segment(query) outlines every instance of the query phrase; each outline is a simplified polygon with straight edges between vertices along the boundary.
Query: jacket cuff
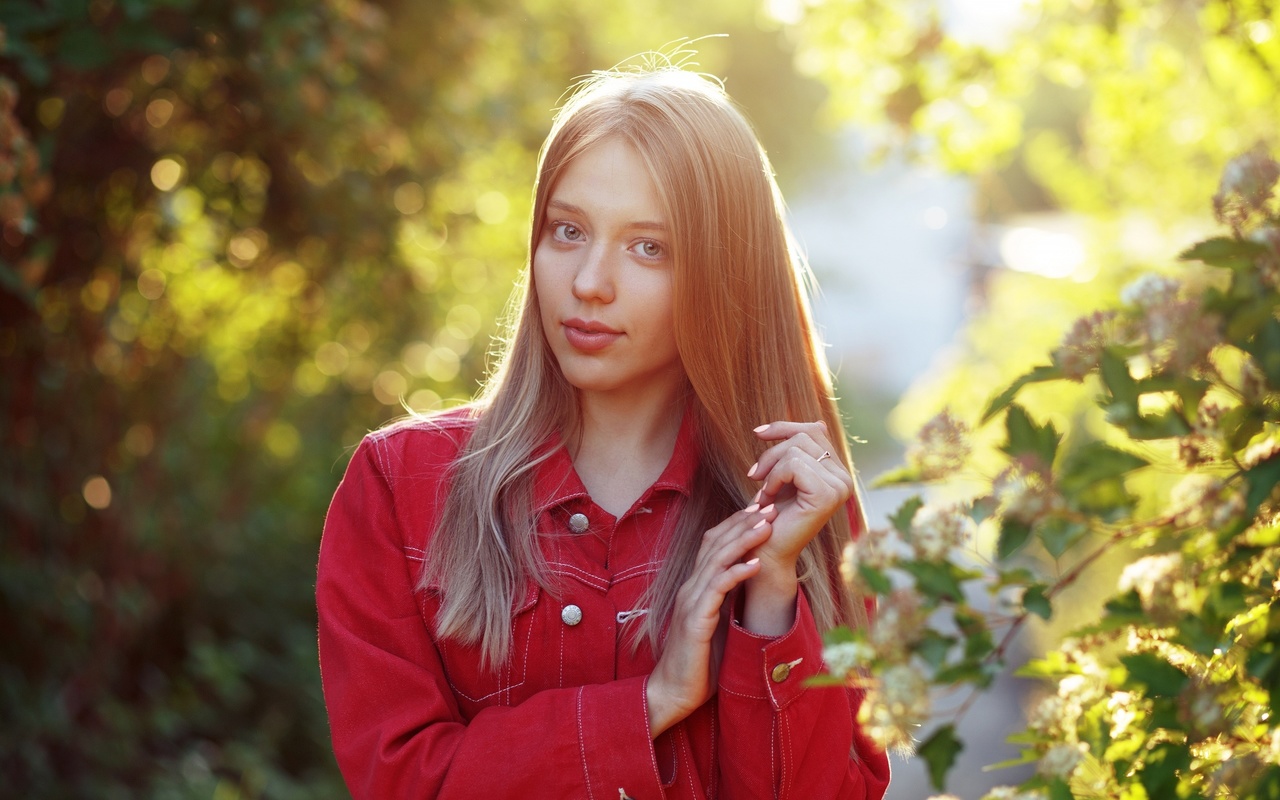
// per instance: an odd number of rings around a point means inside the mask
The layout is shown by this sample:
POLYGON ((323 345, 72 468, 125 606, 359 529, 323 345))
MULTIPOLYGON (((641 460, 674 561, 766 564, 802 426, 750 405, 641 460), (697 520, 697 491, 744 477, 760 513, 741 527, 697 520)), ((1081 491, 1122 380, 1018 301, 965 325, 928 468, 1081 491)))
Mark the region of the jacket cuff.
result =
POLYGON ((803 590, 797 594, 794 624, 789 631, 778 637, 768 637, 753 633, 732 622, 727 637, 719 677, 719 689, 728 693, 754 699, 771 701, 775 709, 785 708, 805 691, 807 680, 822 670, 822 641, 803 590))
POLYGON ((578 689, 576 712, 580 752, 589 796, 599 798, 629 797, 638 800, 658 799, 663 796, 650 728, 646 696, 647 675, 578 689))

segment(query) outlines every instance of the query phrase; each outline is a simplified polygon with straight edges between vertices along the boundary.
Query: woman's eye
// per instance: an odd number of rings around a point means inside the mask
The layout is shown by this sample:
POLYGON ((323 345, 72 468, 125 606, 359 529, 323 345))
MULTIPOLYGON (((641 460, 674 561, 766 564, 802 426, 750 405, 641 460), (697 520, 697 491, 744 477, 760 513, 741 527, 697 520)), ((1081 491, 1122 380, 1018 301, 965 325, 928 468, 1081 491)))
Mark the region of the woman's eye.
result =
POLYGON ((650 240, 643 240, 633 246, 638 253, 648 258, 661 258, 664 254, 664 247, 660 243, 650 240))
POLYGON ((559 240, 572 242, 581 240, 583 237, 583 233, 579 227, 571 223, 556 223, 553 227, 553 235, 559 240))

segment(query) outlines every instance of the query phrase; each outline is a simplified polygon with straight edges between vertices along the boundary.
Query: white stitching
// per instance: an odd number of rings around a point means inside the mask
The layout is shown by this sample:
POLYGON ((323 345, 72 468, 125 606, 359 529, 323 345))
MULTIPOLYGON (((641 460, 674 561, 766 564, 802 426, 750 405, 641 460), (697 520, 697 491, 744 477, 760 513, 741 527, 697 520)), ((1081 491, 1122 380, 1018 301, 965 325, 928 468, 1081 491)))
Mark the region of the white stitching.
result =
MULTIPOLYGON (((687 730, 687 726, 683 725, 678 728, 680 735, 680 744, 678 748, 679 762, 684 764, 684 770, 690 790, 690 796, 696 796, 696 788, 694 784, 693 775, 694 771, 689 754, 691 747, 687 730)), ((680 770, 679 765, 676 770, 680 770)))
POLYGON ((767 700, 770 698, 765 695, 754 695, 737 692, 727 688, 723 684, 719 684, 719 691, 732 695, 746 699, 755 700, 767 700))
MULTIPOLYGON (((499 686, 493 691, 479 697, 473 697, 464 692, 455 684, 448 668, 448 660, 446 655, 448 647, 447 640, 439 640, 437 644, 446 667, 446 678, 450 686, 457 695, 473 703, 479 703, 498 695, 506 695, 506 705, 510 705, 511 691, 524 685, 528 676, 529 651, 534 624, 531 619, 529 629, 526 635, 521 677, 520 682, 515 682, 512 678, 514 672, 510 664, 504 664, 499 674, 499 686)), ((517 626, 515 617, 512 621, 513 635, 517 626)), ((423 605, 425 617, 425 597, 423 605)))
POLYGON ((657 572, 661 566, 661 562, 651 561, 646 563, 632 566, 615 572, 612 577, 612 582, 616 584, 617 582, 636 575, 652 572, 657 572))
POLYGON ((789 763, 791 752, 791 746, 789 732, 789 726, 785 715, 779 714, 778 719, 780 735, 780 746, 782 765, 782 773, 779 777, 778 786, 774 795, 780 798, 786 794, 786 788, 789 784, 793 768, 789 763))
MULTIPOLYGON (((708 714, 709 720, 710 742, 710 753, 713 763, 719 764, 720 755, 717 751, 717 720, 718 714, 708 714)), ((718 794, 718 781, 719 769, 712 769, 710 772, 710 785, 708 789, 708 798, 715 798, 718 794)))
MULTIPOLYGON (((779 772, 777 756, 777 737, 776 733, 777 719, 776 715, 771 718, 770 745, 771 767, 770 778, 779 772)), ((777 796, 777 792, 775 787, 775 799, 777 796)))
POLYGON ((594 796, 591 788, 591 782, 585 747, 585 737, 582 725, 582 698, 585 687, 579 687, 577 702, 577 724, 579 735, 580 749, 582 757, 582 762, 584 770, 584 782, 587 792, 589 800, 594 800, 594 796))

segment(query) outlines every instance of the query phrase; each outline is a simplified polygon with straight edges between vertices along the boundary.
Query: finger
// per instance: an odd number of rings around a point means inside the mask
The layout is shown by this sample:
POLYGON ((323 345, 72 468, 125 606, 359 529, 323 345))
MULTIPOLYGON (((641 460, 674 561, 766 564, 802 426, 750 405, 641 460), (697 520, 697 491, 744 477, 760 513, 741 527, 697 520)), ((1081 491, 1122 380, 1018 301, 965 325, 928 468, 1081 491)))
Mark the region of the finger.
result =
POLYGON ((839 461, 827 455, 832 452, 829 442, 824 438, 815 438, 807 432, 802 431, 766 449, 759 457, 757 461, 748 471, 748 477, 757 480, 781 459, 794 452, 804 452, 815 460, 819 459, 839 461))
POLYGON ((732 564, 710 576, 696 596, 692 609, 696 616, 712 626, 708 629, 713 632, 721 617, 721 610, 728 594, 736 587, 760 571, 760 559, 756 557, 746 561, 732 564))
POLYGON ((766 441, 775 441, 785 439, 803 432, 815 438, 828 439, 826 422, 820 420, 809 422, 782 421, 773 421, 757 427, 753 430, 759 438, 766 441))
POLYGON ((710 546, 706 546, 700 551, 689 579, 691 581, 704 581, 709 576, 741 560, 753 549, 764 543, 772 533, 770 524, 777 515, 776 509, 771 507, 753 515, 754 522, 749 525, 744 524, 729 535, 723 536, 710 546))
POLYGON ((763 479, 762 492, 767 496, 778 495, 788 487, 794 488, 796 500, 807 506, 820 508, 833 507, 847 500, 852 491, 852 480, 841 480, 845 476, 834 473, 806 455, 792 455, 776 464, 763 479))
POLYGON ((733 564, 708 576, 687 598, 687 602, 677 606, 673 613, 673 630, 683 630, 697 642, 709 642, 720 623, 722 610, 728 593, 760 570, 760 558, 754 558, 748 561, 733 564))

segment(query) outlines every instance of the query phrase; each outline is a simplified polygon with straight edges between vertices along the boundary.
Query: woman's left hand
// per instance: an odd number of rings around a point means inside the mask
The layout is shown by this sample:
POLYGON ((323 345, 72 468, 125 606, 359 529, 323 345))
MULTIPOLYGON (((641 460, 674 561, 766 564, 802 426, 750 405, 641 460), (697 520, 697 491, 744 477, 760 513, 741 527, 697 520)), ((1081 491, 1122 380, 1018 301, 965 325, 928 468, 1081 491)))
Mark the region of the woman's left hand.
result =
POLYGON ((757 581, 794 580, 797 561, 801 552, 854 491, 854 480, 829 440, 826 424, 821 421, 807 423, 780 421, 758 427, 755 432, 762 440, 776 443, 763 453, 747 476, 763 484, 756 499, 762 507, 774 503, 777 515, 772 524, 772 535, 752 553, 761 558, 761 572, 757 581))

